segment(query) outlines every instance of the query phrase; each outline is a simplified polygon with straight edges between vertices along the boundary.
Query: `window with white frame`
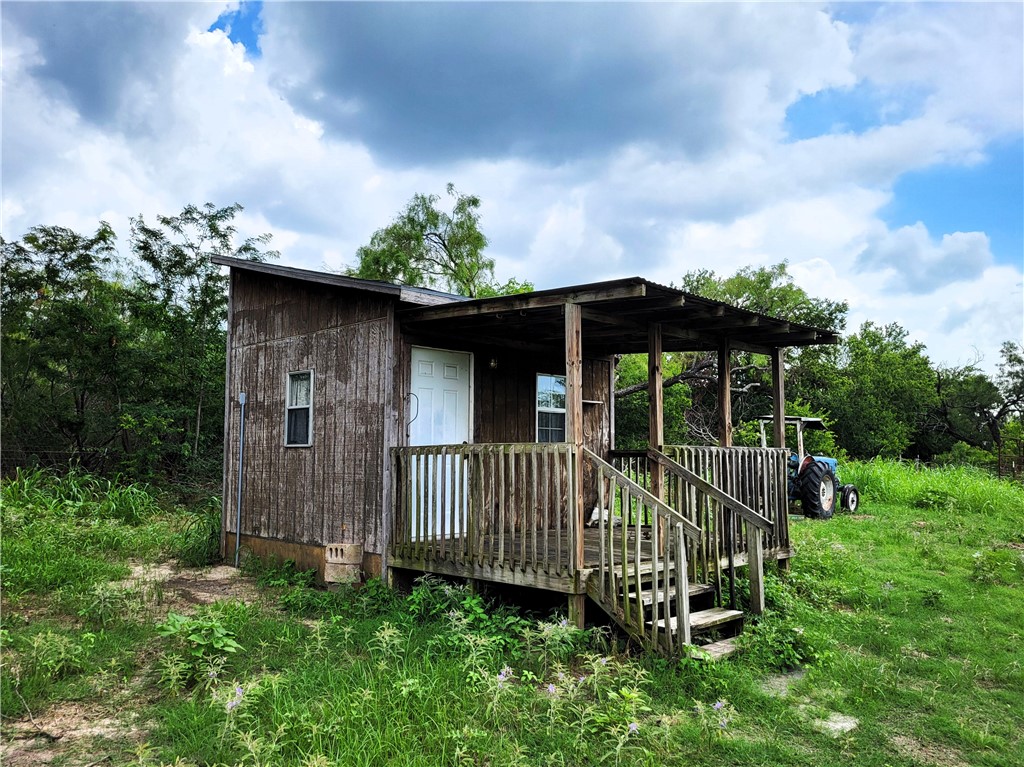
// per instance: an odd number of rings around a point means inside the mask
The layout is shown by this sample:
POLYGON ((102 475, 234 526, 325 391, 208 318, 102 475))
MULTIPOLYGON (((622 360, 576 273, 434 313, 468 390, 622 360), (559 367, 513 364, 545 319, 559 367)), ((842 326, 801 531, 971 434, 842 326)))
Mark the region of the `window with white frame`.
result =
POLYGON ((287 381, 286 418, 286 446, 308 446, 312 444, 312 394, 313 370, 289 373, 287 381))
POLYGON ((537 442, 564 442, 566 438, 566 380, 565 375, 537 374, 537 442))

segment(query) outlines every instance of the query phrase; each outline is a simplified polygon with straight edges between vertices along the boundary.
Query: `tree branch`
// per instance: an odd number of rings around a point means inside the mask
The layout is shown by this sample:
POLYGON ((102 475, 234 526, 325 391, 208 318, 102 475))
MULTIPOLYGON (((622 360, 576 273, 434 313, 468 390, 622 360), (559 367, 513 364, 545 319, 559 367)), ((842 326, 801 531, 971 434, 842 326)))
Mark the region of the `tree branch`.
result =
MULTIPOLYGON (((689 369, 671 377, 662 380, 662 388, 666 389, 685 381, 699 381, 709 383, 717 383, 718 379, 717 374, 708 374, 703 371, 716 367, 717 363, 710 359, 702 359, 689 369)), ((629 396, 636 393, 647 390, 647 382, 634 384, 615 391, 614 396, 618 398, 629 396)), ((733 375, 750 370, 765 371, 768 367, 750 364, 732 368, 733 375)), ((743 387, 734 389, 734 393, 748 392, 761 385, 757 381, 743 387)))

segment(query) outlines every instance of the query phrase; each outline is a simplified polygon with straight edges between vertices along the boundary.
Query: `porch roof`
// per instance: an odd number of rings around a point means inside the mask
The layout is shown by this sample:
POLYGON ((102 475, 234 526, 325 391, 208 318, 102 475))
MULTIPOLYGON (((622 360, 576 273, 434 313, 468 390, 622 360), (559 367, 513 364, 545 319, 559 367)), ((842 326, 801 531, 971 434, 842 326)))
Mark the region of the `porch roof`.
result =
POLYGON ((727 339, 731 348, 767 354, 774 348, 839 343, 835 332, 765 315, 661 285, 639 277, 626 278, 521 294, 408 309, 399 313, 403 326, 413 333, 459 339, 468 342, 547 352, 564 344, 564 305, 574 302, 582 307, 582 342, 586 355, 647 352, 649 324, 660 323, 665 351, 707 351, 717 349, 727 339))
POLYGON ((221 266, 283 278, 332 286, 337 288, 357 290, 381 294, 396 298, 403 303, 414 305, 432 305, 466 301, 466 297, 426 288, 394 284, 381 281, 369 280, 332 273, 285 266, 278 264, 224 256, 212 256, 210 262, 221 266))

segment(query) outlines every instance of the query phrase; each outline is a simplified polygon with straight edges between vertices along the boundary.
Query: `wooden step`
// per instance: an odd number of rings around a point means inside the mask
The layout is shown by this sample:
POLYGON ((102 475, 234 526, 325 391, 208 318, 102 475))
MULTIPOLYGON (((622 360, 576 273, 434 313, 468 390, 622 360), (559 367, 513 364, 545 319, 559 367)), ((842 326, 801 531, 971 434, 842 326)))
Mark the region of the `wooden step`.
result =
MULTIPOLYGON (((708 584, 694 583, 688 583, 688 595, 690 598, 715 591, 714 587, 708 584)), ((653 602, 655 593, 653 589, 645 590, 641 593, 641 602, 643 607, 647 608, 651 606, 653 602)), ((676 593, 675 584, 670 584, 667 589, 670 600, 674 600, 676 593)), ((628 598, 632 603, 636 598, 636 591, 631 591, 628 598)), ((659 602, 661 599, 661 591, 659 591, 659 602)))
MULTIPOLYGON (((717 626, 734 622, 743 618, 743 612, 739 610, 732 610, 720 607, 717 607, 690 613, 690 623, 691 633, 701 632, 717 626)), ((674 633, 678 629, 677 615, 669 618, 659 620, 657 624, 659 629, 663 630, 667 628, 674 633)))
POLYGON ((724 659, 738 652, 739 648, 736 637, 732 637, 714 642, 706 645, 700 646, 699 649, 706 653, 709 660, 715 661, 724 659))

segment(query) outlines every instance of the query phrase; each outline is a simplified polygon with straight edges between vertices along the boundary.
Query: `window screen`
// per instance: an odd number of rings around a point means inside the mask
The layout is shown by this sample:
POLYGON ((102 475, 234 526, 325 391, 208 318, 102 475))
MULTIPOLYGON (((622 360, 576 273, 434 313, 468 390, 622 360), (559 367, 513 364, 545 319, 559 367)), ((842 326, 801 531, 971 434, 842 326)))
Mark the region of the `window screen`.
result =
POLYGON ((566 399, 566 381, 564 376, 545 374, 537 374, 537 442, 564 442, 566 438, 566 411, 565 407, 566 399))
POLYGON ((312 418, 312 371, 305 371, 288 374, 288 382, 286 418, 286 445, 293 446, 306 446, 311 444, 312 418))

